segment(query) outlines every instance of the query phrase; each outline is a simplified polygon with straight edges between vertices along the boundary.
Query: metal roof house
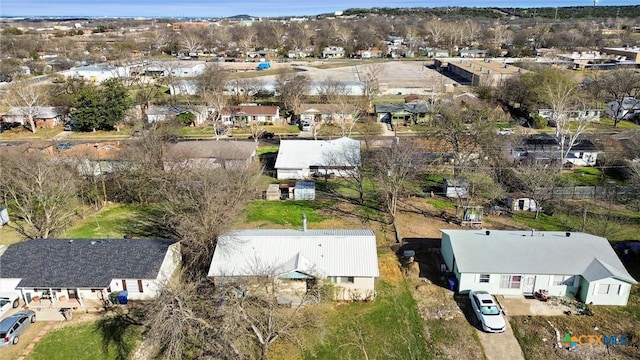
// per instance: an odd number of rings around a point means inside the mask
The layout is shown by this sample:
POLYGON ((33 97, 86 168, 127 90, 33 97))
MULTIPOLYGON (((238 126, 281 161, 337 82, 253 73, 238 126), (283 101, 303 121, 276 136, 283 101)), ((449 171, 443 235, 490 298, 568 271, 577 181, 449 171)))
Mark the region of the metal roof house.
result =
POLYGON ((158 297, 160 288, 172 275, 179 265, 181 260, 179 244, 169 240, 153 239, 100 239, 34 239, 11 245, 0 258, 0 290, 5 291, 19 291, 27 305, 35 298, 49 297, 52 302, 65 298, 71 300, 75 299, 82 306, 84 300, 100 300, 100 296, 113 291, 127 290, 129 299, 140 300, 158 297))
POLYGON ((626 305, 632 284, 637 284, 636 280, 629 274, 606 238, 578 232, 572 233, 547 231, 487 230, 442 230, 441 250, 445 265, 457 278, 460 292, 484 290, 493 294, 512 295, 530 295, 539 290, 547 290, 551 296, 570 296, 589 304, 600 305, 626 305))
POLYGON ((314 173, 319 172, 322 174, 332 174, 335 176, 344 176, 350 170, 360 165, 360 142, 346 137, 332 140, 281 140, 275 165, 278 179, 303 179, 311 177, 314 173))
POLYGON ((379 274, 375 234, 370 230, 306 230, 306 224, 303 230, 241 230, 228 233, 219 238, 208 274, 218 285, 239 278, 262 276, 276 276, 286 291, 303 292, 311 291, 318 281, 327 281, 336 285, 334 295, 336 300, 366 300, 375 296, 374 283, 379 274))

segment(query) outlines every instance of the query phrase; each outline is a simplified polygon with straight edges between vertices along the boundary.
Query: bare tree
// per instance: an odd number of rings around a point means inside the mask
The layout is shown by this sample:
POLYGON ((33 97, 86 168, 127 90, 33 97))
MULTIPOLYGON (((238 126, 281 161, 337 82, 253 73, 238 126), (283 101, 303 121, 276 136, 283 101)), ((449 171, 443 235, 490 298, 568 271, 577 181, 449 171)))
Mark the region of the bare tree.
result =
POLYGON ((361 81, 363 81, 365 85, 364 92, 364 97, 367 102, 367 108, 371 108, 371 103, 374 97, 378 94, 380 90, 379 85, 380 76, 384 69, 383 64, 381 63, 376 63, 374 64, 370 64, 363 67, 358 68, 361 81))
POLYGON ((219 129, 223 124, 221 112, 228 104, 229 100, 226 94, 228 77, 226 72, 217 64, 210 67, 196 79, 198 89, 207 107, 213 107, 213 112, 208 111, 216 139, 219 139, 219 129))
POLYGON ((380 188, 383 193, 385 205, 393 223, 395 222, 398 200, 402 193, 406 188, 411 177, 422 165, 419 151, 420 147, 415 140, 400 138, 395 138, 390 148, 381 148, 374 156, 373 165, 380 188))
POLYGON ((180 38, 180 44, 182 48, 187 51, 187 55, 196 55, 202 49, 203 45, 202 35, 199 31, 195 30, 188 30, 183 33, 180 38))
POLYGON ((595 79, 589 86, 592 93, 605 101, 611 101, 613 105, 608 108, 611 112, 615 128, 625 117, 629 108, 634 109, 640 107, 640 73, 632 69, 618 69, 616 70, 608 71, 595 79))
POLYGON ((560 163, 564 164, 572 147, 577 144, 582 133, 587 129, 589 122, 587 118, 573 115, 587 109, 586 101, 578 93, 578 84, 568 75, 561 72, 549 70, 543 78, 543 82, 540 90, 541 99, 550 106, 552 112, 551 119, 555 126, 555 133, 560 145, 560 163))
POLYGON ((493 131, 492 118, 492 114, 489 108, 480 106, 478 107, 471 107, 465 111, 461 111, 451 103, 441 103, 434 107, 434 113, 433 126, 431 130, 436 137, 442 139, 447 146, 451 149, 454 160, 454 176, 462 172, 476 161, 481 158, 483 148, 490 147, 496 137, 493 131))
POLYGON ((529 163, 524 163, 513 169, 517 183, 513 185, 521 192, 525 194, 535 202, 535 219, 537 220, 544 204, 551 199, 554 180, 558 175, 558 169, 552 165, 540 162, 531 162, 529 163))
POLYGON ((58 234, 69 226, 77 208, 77 192, 76 182, 77 174, 65 164, 60 162, 55 163, 40 154, 27 154, 16 151, 2 151, 0 155, 0 174, 2 174, 2 186, 0 192, 5 202, 20 221, 13 222, 9 225, 25 237, 30 239, 39 238, 47 238, 52 235, 58 234))
POLYGON ((292 75, 282 74, 278 75, 277 82, 277 88, 280 95, 281 102, 282 102, 285 109, 295 114, 299 114, 300 108, 309 91, 311 84, 310 80, 307 76, 301 75, 290 76, 292 75))
POLYGON ((28 121, 29 129, 34 133, 36 133, 36 129, 35 118, 41 110, 40 108, 47 102, 47 94, 46 90, 43 86, 35 84, 17 84, 12 84, 8 91, 4 102, 9 106, 17 109, 20 115, 28 121))
POLYGON ((223 293, 225 300, 222 306, 226 307, 226 313, 232 316, 237 330, 237 335, 243 336, 251 340, 245 346, 249 349, 256 349, 257 357, 262 360, 267 360, 271 345, 277 341, 290 340, 296 340, 296 332, 301 329, 309 328, 315 326, 317 322, 314 309, 308 307, 309 303, 317 303, 317 298, 311 293, 304 290, 297 291, 291 288, 287 288, 285 282, 277 277, 275 268, 262 264, 257 259, 255 268, 252 272, 253 276, 243 277, 234 282, 224 284, 220 289, 223 293), (291 302, 290 308, 278 303, 278 297, 286 293, 291 299, 295 299, 295 303, 291 302))

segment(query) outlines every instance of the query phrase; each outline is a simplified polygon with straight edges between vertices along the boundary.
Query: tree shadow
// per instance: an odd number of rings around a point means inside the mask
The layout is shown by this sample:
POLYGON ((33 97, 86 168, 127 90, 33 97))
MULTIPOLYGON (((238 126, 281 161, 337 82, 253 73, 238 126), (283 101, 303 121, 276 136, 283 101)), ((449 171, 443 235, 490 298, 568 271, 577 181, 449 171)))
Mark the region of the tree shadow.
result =
POLYGON ((165 209, 155 207, 145 209, 126 221, 126 223, 122 226, 126 226, 125 233, 126 233, 125 237, 160 238, 177 240, 181 238, 180 234, 176 231, 176 222, 172 216, 165 209))
POLYGON ((142 324, 140 321, 142 314, 142 309, 134 306, 124 311, 118 310, 111 316, 104 317, 96 322, 96 330, 102 338, 102 347, 105 354, 109 354, 115 350, 113 359, 122 360, 130 359, 136 347, 135 333, 142 324))

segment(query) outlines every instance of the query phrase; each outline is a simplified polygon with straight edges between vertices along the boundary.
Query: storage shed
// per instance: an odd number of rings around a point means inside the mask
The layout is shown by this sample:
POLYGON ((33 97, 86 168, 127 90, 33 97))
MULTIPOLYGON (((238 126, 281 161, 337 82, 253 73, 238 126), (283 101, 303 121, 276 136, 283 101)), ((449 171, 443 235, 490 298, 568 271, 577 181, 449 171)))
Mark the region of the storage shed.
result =
POLYGON ((280 196, 281 194, 279 186, 279 184, 270 184, 267 190, 265 195, 265 199, 268 201, 275 201, 280 200, 280 196))
POLYGON ((8 210, 5 208, 7 207, 0 206, 0 227, 8 223, 9 223, 10 219, 9 220, 8 210))
POLYGON ((299 181, 295 183, 294 196, 294 200, 315 200, 315 183, 306 181, 299 181))

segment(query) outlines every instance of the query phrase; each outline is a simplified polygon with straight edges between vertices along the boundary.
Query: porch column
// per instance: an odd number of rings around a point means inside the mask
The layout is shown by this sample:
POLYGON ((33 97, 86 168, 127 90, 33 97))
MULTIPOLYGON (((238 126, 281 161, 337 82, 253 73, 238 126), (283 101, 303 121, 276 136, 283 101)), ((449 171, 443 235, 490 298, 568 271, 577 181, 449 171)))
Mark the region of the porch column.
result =
POLYGON ((81 294, 80 296, 80 289, 78 288, 76 288, 76 294, 77 300, 81 307, 82 306, 83 306, 81 294))
POLYGON ((49 290, 50 301, 53 305, 55 299, 54 294, 52 288, 47 289, 49 290))
POLYGON ((26 306, 30 305, 29 304, 27 301, 24 291, 24 288, 20 288, 20 292, 23 300, 26 306))

